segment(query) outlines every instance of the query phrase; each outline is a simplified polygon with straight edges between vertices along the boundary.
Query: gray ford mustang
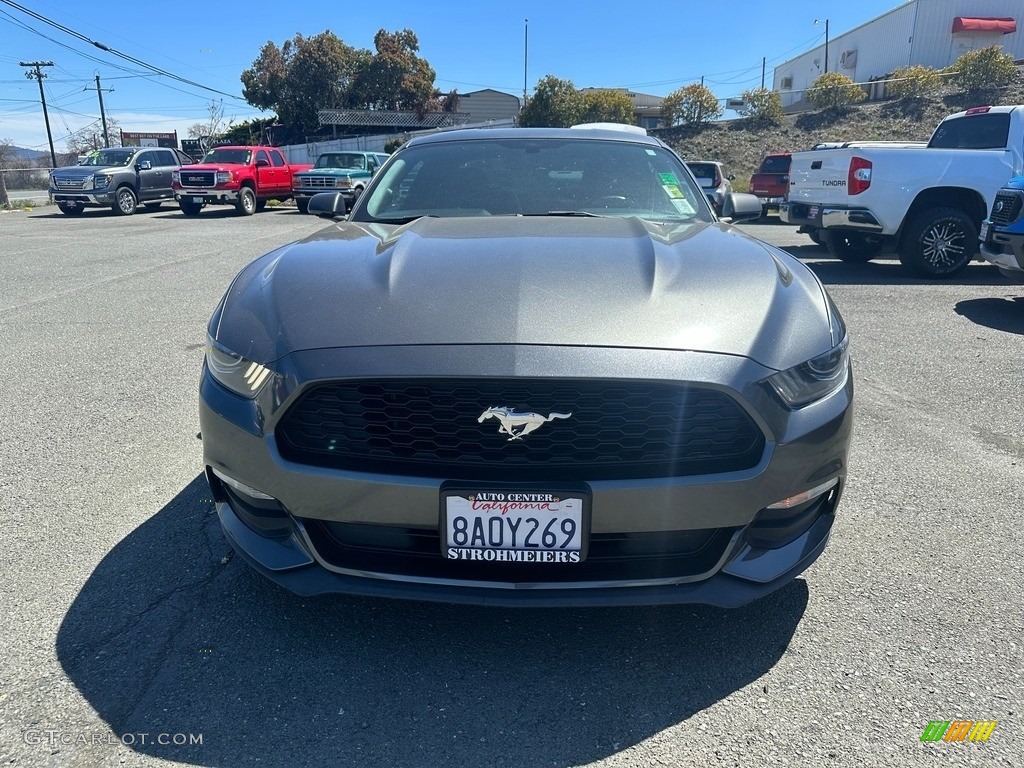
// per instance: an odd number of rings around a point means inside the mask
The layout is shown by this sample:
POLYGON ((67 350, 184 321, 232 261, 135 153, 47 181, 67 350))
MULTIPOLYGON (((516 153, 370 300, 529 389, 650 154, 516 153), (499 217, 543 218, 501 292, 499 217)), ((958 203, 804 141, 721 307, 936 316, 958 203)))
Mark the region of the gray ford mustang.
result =
POLYGON ((748 195, 729 195, 719 220, 682 162, 668 147, 640 132, 584 126, 568 129, 461 130, 415 139, 393 154, 346 217, 344 200, 334 192, 315 196, 308 209, 335 222, 321 232, 259 258, 240 271, 211 317, 199 406, 206 472, 227 539, 252 568, 300 595, 331 592, 510 606, 694 603, 738 606, 786 585, 816 559, 826 544, 846 478, 853 395, 847 333, 839 312, 815 275, 798 260, 737 230, 728 221, 761 215, 760 201, 748 195))

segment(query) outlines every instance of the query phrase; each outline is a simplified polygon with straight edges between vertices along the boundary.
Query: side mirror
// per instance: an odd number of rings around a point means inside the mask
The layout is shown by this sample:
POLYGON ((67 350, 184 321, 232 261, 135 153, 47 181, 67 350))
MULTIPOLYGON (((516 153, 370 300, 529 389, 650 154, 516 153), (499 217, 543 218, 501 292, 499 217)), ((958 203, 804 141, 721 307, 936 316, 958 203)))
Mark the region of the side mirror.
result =
POLYGON ((340 192, 322 192, 314 195, 309 199, 307 209, 308 213, 324 218, 335 220, 342 218, 346 215, 346 203, 344 198, 340 192))
POLYGON ((264 167, 270 167, 270 162, 265 159, 256 159, 255 167, 259 168, 264 167))
POLYGON ((726 195, 722 207, 721 218, 733 222, 756 220, 761 217, 763 211, 760 199, 755 195, 744 193, 731 193, 726 195))
POLYGON ((149 170, 153 167, 151 161, 147 160, 144 160, 139 162, 136 166, 138 170, 149 170))
POLYGON ((731 181, 735 180, 736 176, 733 174, 727 177, 728 180, 731 181))

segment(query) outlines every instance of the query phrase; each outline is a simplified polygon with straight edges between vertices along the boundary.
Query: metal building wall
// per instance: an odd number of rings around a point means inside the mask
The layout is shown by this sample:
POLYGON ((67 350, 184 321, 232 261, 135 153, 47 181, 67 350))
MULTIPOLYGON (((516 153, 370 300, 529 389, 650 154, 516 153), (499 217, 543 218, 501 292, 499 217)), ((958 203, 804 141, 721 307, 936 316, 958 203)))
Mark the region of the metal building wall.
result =
MULTIPOLYGON (((967 50, 998 44, 1019 59, 1024 58, 1024 2, 1020 0, 913 0, 852 30, 830 38, 828 70, 846 74, 856 82, 865 82, 885 75, 900 67, 915 63, 937 68, 945 68, 967 50), (1016 19, 1017 32, 1006 35, 993 34, 979 35, 952 34, 953 19, 958 16, 975 17, 1007 17, 1016 19), (840 61, 844 51, 856 50, 854 66, 843 66, 840 61)), ((823 44, 776 67, 774 71, 773 88, 781 93, 784 107, 803 101, 805 89, 823 72, 824 48, 823 44), (782 89, 782 80, 792 76, 792 89, 782 89)))

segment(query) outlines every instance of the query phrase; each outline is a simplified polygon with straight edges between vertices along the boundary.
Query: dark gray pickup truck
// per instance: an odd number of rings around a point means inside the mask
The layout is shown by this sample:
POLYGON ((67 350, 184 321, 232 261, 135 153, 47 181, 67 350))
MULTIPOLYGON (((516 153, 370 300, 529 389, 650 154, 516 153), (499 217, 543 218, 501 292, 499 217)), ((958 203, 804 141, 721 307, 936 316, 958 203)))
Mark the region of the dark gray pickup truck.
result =
POLYGON ((123 147, 98 150, 87 155, 82 164, 54 169, 50 174, 49 195, 62 212, 69 215, 81 214, 86 207, 110 207, 116 214, 132 215, 140 204, 149 209, 158 208, 163 201, 173 201, 171 172, 193 161, 185 154, 171 148, 143 147, 123 147))

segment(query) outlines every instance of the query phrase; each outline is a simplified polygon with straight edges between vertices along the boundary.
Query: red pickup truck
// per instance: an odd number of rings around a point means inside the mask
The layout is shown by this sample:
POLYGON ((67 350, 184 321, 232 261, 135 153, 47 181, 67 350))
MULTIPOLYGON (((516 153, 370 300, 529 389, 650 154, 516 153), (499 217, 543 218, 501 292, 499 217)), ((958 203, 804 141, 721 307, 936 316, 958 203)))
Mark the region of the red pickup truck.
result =
POLYGON ((270 199, 284 201, 292 198, 292 177, 295 173, 308 170, 312 165, 289 165, 282 153, 277 148, 261 146, 222 146, 209 150, 201 163, 184 166, 172 173, 172 189, 181 210, 187 216, 197 216, 204 206, 221 204, 234 205, 240 215, 250 215, 263 209, 270 199))
POLYGON ((762 205, 762 215, 767 216, 769 209, 778 210, 780 204, 786 196, 789 189, 791 157, 790 153, 768 154, 763 160, 759 168, 752 176, 749 183, 749 192, 760 198, 762 205))

